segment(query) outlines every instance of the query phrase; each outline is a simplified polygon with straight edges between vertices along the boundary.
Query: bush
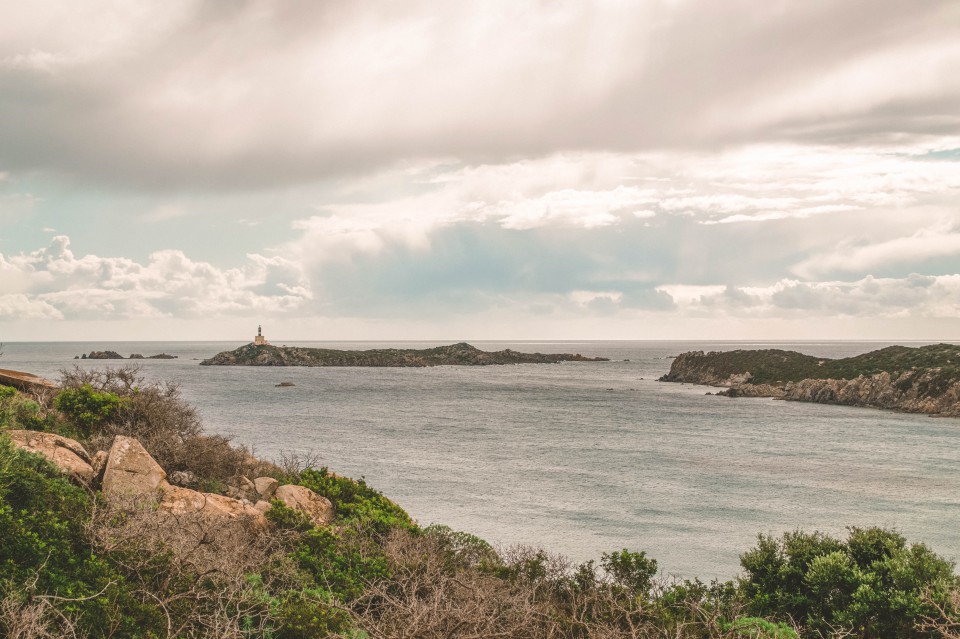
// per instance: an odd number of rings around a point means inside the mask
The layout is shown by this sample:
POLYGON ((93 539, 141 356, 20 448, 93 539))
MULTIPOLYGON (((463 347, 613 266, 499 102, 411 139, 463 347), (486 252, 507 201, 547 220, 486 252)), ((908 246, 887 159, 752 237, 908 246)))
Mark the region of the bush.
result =
POLYGON ((120 411, 123 404, 120 397, 110 392, 97 392, 90 384, 84 384, 78 387, 65 389, 58 394, 54 401, 55 407, 67 416, 83 435, 89 435, 94 428, 115 419, 120 411))
POLYGON ((810 635, 831 633, 841 628, 857 636, 885 638, 905 638, 926 636, 916 626, 922 620, 939 618, 938 602, 944 602, 950 591, 959 585, 952 563, 936 555, 922 544, 907 545, 905 539, 896 532, 878 528, 851 528, 846 542, 818 533, 788 533, 778 540, 761 534, 757 547, 741 556, 741 563, 746 572, 741 589, 752 611, 759 616, 783 619, 794 619, 805 627, 810 635))
POLYGON ((349 523, 355 527, 373 535, 384 535, 395 528, 414 528, 414 523, 406 512, 379 492, 369 487, 362 478, 358 480, 342 477, 329 472, 326 467, 319 470, 311 469, 304 470, 295 482, 331 500, 336 510, 336 522, 349 523))

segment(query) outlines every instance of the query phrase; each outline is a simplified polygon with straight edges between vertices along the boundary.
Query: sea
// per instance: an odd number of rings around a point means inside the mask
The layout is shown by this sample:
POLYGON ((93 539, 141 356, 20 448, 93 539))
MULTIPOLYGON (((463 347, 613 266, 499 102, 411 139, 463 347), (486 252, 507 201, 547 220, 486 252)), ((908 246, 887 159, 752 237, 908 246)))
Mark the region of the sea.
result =
MULTIPOLYGON (((63 369, 137 364, 146 379, 178 381, 186 399, 198 408, 208 432, 227 435, 267 459, 293 454, 312 457, 337 473, 363 479, 406 509, 422 525, 437 523, 474 534, 498 546, 533 545, 581 562, 624 547, 655 558, 664 576, 726 580, 740 573, 739 555, 755 545, 758 533, 778 535, 799 529, 845 536, 847 527, 885 526, 957 562, 960 556, 960 419, 756 398, 727 398, 706 394, 716 389, 695 385, 658 382, 676 355, 684 351, 781 348, 823 357, 846 357, 888 346, 879 342, 685 342, 675 341, 475 342, 480 349, 603 356, 612 361, 477 367, 389 368, 200 367, 200 360, 242 345, 238 342, 95 342, 5 343, 0 366, 57 379, 63 369), (76 360, 79 354, 110 349, 125 355, 167 353, 178 359, 129 362, 76 360)), ((287 345, 344 349, 433 347, 442 342, 291 342, 287 345)))

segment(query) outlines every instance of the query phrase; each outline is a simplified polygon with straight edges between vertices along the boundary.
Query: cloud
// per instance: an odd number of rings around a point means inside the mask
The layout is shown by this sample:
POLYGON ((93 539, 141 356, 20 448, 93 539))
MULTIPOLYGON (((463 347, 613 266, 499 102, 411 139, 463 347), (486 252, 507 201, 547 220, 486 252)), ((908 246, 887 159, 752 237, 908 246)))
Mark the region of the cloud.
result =
POLYGON ((313 182, 411 159, 452 158, 472 164, 582 152, 644 152, 667 149, 709 149, 766 140, 874 145, 955 133, 960 122, 960 53, 954 7, 948 1, 909 5, 891 0, 874 1, 866 12, 860 4, 789 2, 768 6, 742 0, 731 6, 703 0, 646 3, 503 0, 480 4, 424 0, 351 4, 217 3, 182 0, 140 6, 41 0, 4 7, 0 28, 0 161, 3 170, 61 172, 104 183, 154 188, 260 188, 271 185, 313 182))
POLYGON ((313 297, 309 285, 303 280, 298 266, 280 257, 248 256, 248 263, 241 268, 221 269, 207 263, 192 260, 178 250, 156 251, 144 264, 125 258, 111 258, 92 255, 76 256, 70 248, 70 240, 65 236, 56 236, 48 247, 32 252, 9 256, 0 255, 0 316, 9 319, 28 317, 48 319, 118 319, 167 317, 190 318, 228 316, 263 311, 280 312, 296 310, 313 297))
POLYGON ((813 282, 784 279, 765 287, 739 287, 735 286, 690 288, 665 286, 660 288, 665 292, 671 293, 684 312, 750 318, 767 318, 783 320, 794 318, 832 318, 843 317, 867 319, 890 318, 922 318, 955 319, 960 311, 960 274, 931 276, 912 274, 901 278, 878 278, 871 276, 851 281, 838 280, 813 282))
POLYGON ((949 222, 932 227, 922 228, 908 236, 895 238, 884 241, 862 245, 857 245, 850 241, 844 241, 830 252, 813 255, 797 265, 794 270, 799 274, 810 277, 826 273, 844 272, 853 273, 874 271, 880 268, 888 268, 906 264, 913 264, 940 257, 949 257, 955 259, 960 256, 960 231, 949 222))

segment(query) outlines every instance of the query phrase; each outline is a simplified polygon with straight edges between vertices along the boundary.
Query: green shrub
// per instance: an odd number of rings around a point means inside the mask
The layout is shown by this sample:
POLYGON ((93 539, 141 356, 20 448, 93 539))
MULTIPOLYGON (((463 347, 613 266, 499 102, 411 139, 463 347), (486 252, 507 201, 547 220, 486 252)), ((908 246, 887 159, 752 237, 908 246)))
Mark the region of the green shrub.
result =
MULTIPOLYGON (((26 605, 38 596, 56 597, 57 618, 68 619, 75 624, 80 636, 138 637, 147 635, 150 629, 160 630, 160 611, 140 605, 132 598, 123 581, 107 560, 93 552, 84 534, 91 506, 90 497, 86 491, 72 484, 47 460, 14 448, 8 438, 0 434, 0 577, 0 598, 26 605)), ((7 636, 13 629, 2 627, 7 621, 0 621, 0 636, 7 636)))
POLYGON ((327 468, 303 470, 296 482, 329 499, 335 507, 337 522, 348 523, 372 535, 383 535, 395 528, 413 528, 414 523, 403 509, 366 484, 363 479, 355 480, 335 475, 329 472, 327 468))
POLYGON ((105 391, 97 391, 89 383, 78 387, 66 388, 58 394, 54 401, 55 407, 67 416, 77 427, 79 431, 86 435, 90 434, 93 428, 112 420, 116 417, 124 403, 118 395, 105 391))
POLYGON ((958 580, 952 563, 938 556, 922 544, 907 545, 906 540, 896 532, 878 528, 851 528, 846 542, 818 533, 789 533, 778 539, 761 535, 757 547, 741 556, 741 564, 747 572, 741 583, 741 590, 752 612, 758 616, 782 619, 792 618, 805 627, 810 634, 828 634, 839 627, 858 636, 894 639, 927 636, 917 629, 917 623, 927 617, 935 619, 940 616, 935 603, 944 601, 951 589, 957 588, 958 580))

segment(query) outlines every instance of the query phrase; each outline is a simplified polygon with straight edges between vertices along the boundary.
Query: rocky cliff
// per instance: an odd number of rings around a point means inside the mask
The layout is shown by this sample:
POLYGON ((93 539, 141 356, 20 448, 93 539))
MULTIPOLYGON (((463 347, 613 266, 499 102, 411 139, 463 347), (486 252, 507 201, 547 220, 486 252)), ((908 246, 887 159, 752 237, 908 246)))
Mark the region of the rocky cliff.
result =
POLYGON ((661 381, 694 383, 728 388, 717 394, 732 397, 773 397, 787 400, 870 407, 945 416, 960 416, 960 347, 948 343, 916 348, 896 346, 849 358, 837 359, 817 358, 790 351, 770 350, 683 353, 675 359, 668 374, 661 377, 661 381))
POLYGON ((521 353, 509 349, 501 351, 486 352, 466 343, 456 344, 428 349, 378 349, 358 351, 248 344, 232 351, 222 352, 209 359, 201 361, 201 365, 252 366, 300 366, 311 367, 334 366, 371 367, 421 367, 445 365, 479 366, 530 363, 557 363, 567 361, 609 361, 605 358, 592 358, 577 354, 561 354, 521 353))

